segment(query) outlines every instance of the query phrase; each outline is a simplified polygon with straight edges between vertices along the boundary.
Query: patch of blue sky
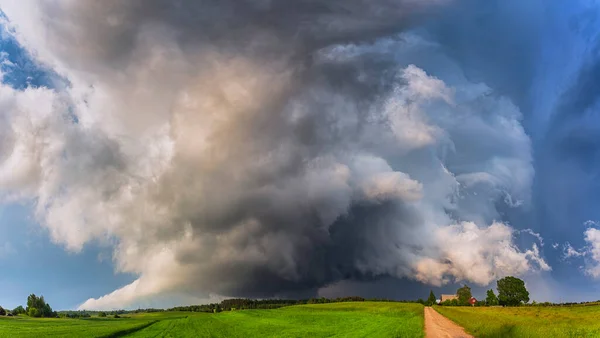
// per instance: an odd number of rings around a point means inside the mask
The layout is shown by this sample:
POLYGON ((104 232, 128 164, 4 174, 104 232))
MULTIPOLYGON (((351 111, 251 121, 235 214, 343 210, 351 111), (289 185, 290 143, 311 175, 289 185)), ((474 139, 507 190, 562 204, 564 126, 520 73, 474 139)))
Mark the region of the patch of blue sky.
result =
MULTIPOLYGON (((37 64, 30 57, 28 52, 21 47, 9 34, 6 33, 1 35, 0 46, 0 67, 3 77, 2 81, 16 89, 24 89, 28 87, 43 87, 54 88, 54 83, 58 76, 52 72, 37 64)), ((0 27, 4 31, 5 27, 0 27)))
POLYGON ((42 294, 54 309, 73 309, 90 297, 99 297, 133 281, 135 275, 115 273, 110 249, 96 244, 86 245, 81 253, 70 253, 61 245, 53 243, 49 238, 47 231, 31 217, 31 205, 13 204, 0 207, 0 247, 9 249, 1 252, 0 259, 0 305, 7 308, 13 308, 26 302, 29 293, 42 294))

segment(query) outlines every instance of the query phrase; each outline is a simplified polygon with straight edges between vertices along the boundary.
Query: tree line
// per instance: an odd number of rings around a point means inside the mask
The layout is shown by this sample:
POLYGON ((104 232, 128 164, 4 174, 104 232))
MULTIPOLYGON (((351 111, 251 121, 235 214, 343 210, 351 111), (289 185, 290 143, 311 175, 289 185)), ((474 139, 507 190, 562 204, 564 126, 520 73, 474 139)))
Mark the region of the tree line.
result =
POLYGON ((165 311, 180 311, 203 312, 216 312, 237 310, 252 309, 272 309, 295 305, 318 304, 344 302, 377 301, 389 302, 395 300, 383 299, 366 299, 362 297, 353 296, 351 297, 342 297, 333 299, 323 298, 325 297, 299 300, 283 299, 267 299, 261 300, 240 298, 232 299, 226 299, 219 303, 206 304, 202 305, 180 306, 168 309, 165 311))
POLYGON ((29 316, 38 318, 41 317, 57 317, 57 312, 53 311, 51 307, 45 300, 43 296, 38 297, 34 294, 30 294, 27 299, 27 306, 28 307, 24 308, 20 305, 12 310, 7 310, 0 306, 0 316, 15 316, 24 314, 29 316))

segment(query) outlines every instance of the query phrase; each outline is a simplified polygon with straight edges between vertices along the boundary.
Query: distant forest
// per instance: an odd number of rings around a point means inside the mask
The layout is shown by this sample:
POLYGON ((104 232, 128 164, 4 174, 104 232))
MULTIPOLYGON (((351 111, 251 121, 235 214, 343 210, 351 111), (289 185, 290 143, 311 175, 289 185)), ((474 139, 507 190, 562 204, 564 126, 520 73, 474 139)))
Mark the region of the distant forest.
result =
MULTIPOLYGON (((301 300, 279 299, 253 300, 255 299, 226 299, 219 303, 208 304, 202 305, 182 306, 171 308, 165 311, 181 311, 204 312, 215 312, 248 309, 272 309, 295 305, 316 304, 342 302, 371 301, 384 301, 389 302, 395 300, 383 299, 367 299, 360 297, 354 296, 352 297, 347 297, 331 299, 325 298, 314 298, 301 300)), ((410 301, 402 301, 406 303, 410 301)))
MULTIPOLYGON (((75 318, 88 317, 95 314, 104 313, 107 315, 122 315, 132 313, 145 313, 152 312, 175 311, 206 312, 216 313, 215 312, 249 309, 274 309, 293 305, 316 304, 343 302, 372 301, 387 302, 397 302, 397 300, 375 298, 371 299, 366 299, 362 297, 352 296, 354 297, 347 297, 331 299, 325 298, 315 298, 299 300, 281 299, 270 299, 260 300, 236 298, 238 299, 226 299, 219 303, 206 304, 202 305, 179 306, 167 309, 162 309, 150 308, 130 310, 98 311, 90 311, 86 310, 78 311, 59 311, 59 315, 66 317, 75 318)), ((414 303, 417 301, 403 300, 401 302, 410 302, 414 303)))

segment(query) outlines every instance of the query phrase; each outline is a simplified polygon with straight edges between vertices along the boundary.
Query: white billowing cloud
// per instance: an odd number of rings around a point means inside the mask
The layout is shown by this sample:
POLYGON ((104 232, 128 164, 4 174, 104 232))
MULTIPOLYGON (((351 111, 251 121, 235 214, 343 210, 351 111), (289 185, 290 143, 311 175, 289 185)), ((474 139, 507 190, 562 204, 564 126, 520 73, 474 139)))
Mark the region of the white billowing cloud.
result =
POLYGON ((486 284, 501 276, 549 269, 536 246, 522 251, 512 240, 519 233, 500 221, 497 202, 517 207, 528 202, 533 175, 530 141, 520 124, 521 114, 507 98, 495 96, 487 85, 469 82, 452 61, 433 44, 409 32, 392 38, 380 36, 382 26, 395 33, 403 29, 402 18, 417 6, 413 1, 346 2, 346 10, 324 14, 303 7, 299 16, 277 2, 248 14, 231 9, 239 5, 228 1, 205 8, 192 1, 168 14, 157 0, 146 4, 113 2, 101 6, 77 1, 30 1, 20 7, 9 1, 0 2, 21 42, 35 56, 70 82, 65 88, 16 90, 0 86, 0 136, 7 140, 0 145, 0 196, 36 200, 36 215, 55 241, 76 252, 92 240, 114 247, 113 259, 118 270, 140 275, 135 282, 102 297, 84 302, 81 309, 123 308, 157 296, 171 294, 254 296, 265 296, 315 288, 357 274, 405 277, 436 285, 458 280, 486 284), (297 32, 296 20, 305 21, 304 9, 317 24, 333 19, 337 26, 315 31, 310 24, 297 32), (451 66, 439 77, 417 63, 429 57, 451 66), (264 26, 261 11, 285 20, 264 26), (219 22, 243 22, 244 29, 222 26, 219 22), (356 21, 348 9, 356 9, 362 20, 356 21), (374 43, 362 44, 362 40, 382 37, 374 43))
POLYGON ((585 269, 586 273, 593 277, 597 278, 600 277, 600 230, 593 228, 588 228, 584 233, 584 239, 588 246, 585 250, 585 254, 589 260, 587 264, 585 269))
POLYGON ((404 86, 396 86, 393 94, 387 102, 384 108, 387 113, 387 117, 393 132, 397 139, 399 144, 407 148, 407 151, 417 148, 436 144, 443 131, 435 125, 427 122, 427 116, 422 110, 422 103, 440 100, 451 104, 452 90, 445 85, 443 81, 429 76, 421 69, 413 65, 409 65, 402 73, 401 78, 406 81, 408 85, 404 86))
POLYGON ((36 196, 36 189, 45 176, 49 174, 46 170, 52 163, 59 140, 53 137, 61 128, 54 123, 55 114, 61 114, 56 109, 59 104, 53 92, 44 88, 29 88, 23 91, 17 91, 8 86, 0 85, 1 133, 2 141, 0 145, 2 164, 0 168, 0 188, 2 192, 1 196, 6 199, 36 196))
POLYGON ((568 242, 563 245, 563 254, 562 258, 566 260, 569 259, 583 259, 584 263, 581 268, 585 274, 594 278, 600 278, 600 230, 596 228, 599 225, 597 221, 588 220, 583 224, 588 227, 583 234, 586 245, 578 249, 575 248, 568 242))
POLYGON ((539 269, 547 272, 551 268, 540 258, 538 246, 534 244, 530 250, 522 252, 513 244, 513 229, 503 223, 494 223, 482 229, 472 222, 461 222, 463 223, 441 227, 436 231, 435 242, 439 243, 439 258, 435 260, 429 259, 422 260, 417 266, 417 279, 423 282, 440 286, 450 281, 449 276, 453 277, 455 281, 470 281, 485 286, 497 278, 507 275, 521 275, 527 272, 539 269))

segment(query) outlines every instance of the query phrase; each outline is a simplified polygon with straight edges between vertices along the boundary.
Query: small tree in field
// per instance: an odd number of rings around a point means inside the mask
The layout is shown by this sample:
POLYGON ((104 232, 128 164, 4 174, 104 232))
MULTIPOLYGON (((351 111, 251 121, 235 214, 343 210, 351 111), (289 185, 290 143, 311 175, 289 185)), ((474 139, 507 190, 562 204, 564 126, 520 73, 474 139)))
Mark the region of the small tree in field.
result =
POLYGON ((529 293, 526 288, 524 281, 516 277, 508 276, 497 281, 498 299, 500 305, 513 306, 518 306, 524 303, 529 302, 529 293))
POLYGON ((469 305, 469 300, 472 298, 471 289, 466 285, 465 285, 457 290, 458 301, 459 305, 464 306, 469 305))
POLYGON ((14 309, 11 311, 13 315, 26 314, 26 310, 21 306, 20 305, 18 306, 14 309))
POLYGON ((499 304, 498 298, 497 297, 492 289, 491 289, 487 291, 486 298, 486 304, 489 306, 494 306, 499 304))
POLYGON ((430 306, 436 304, 436 298, 432 290, 431 289, 430 294, 427 300, 426 305, 430 306))

